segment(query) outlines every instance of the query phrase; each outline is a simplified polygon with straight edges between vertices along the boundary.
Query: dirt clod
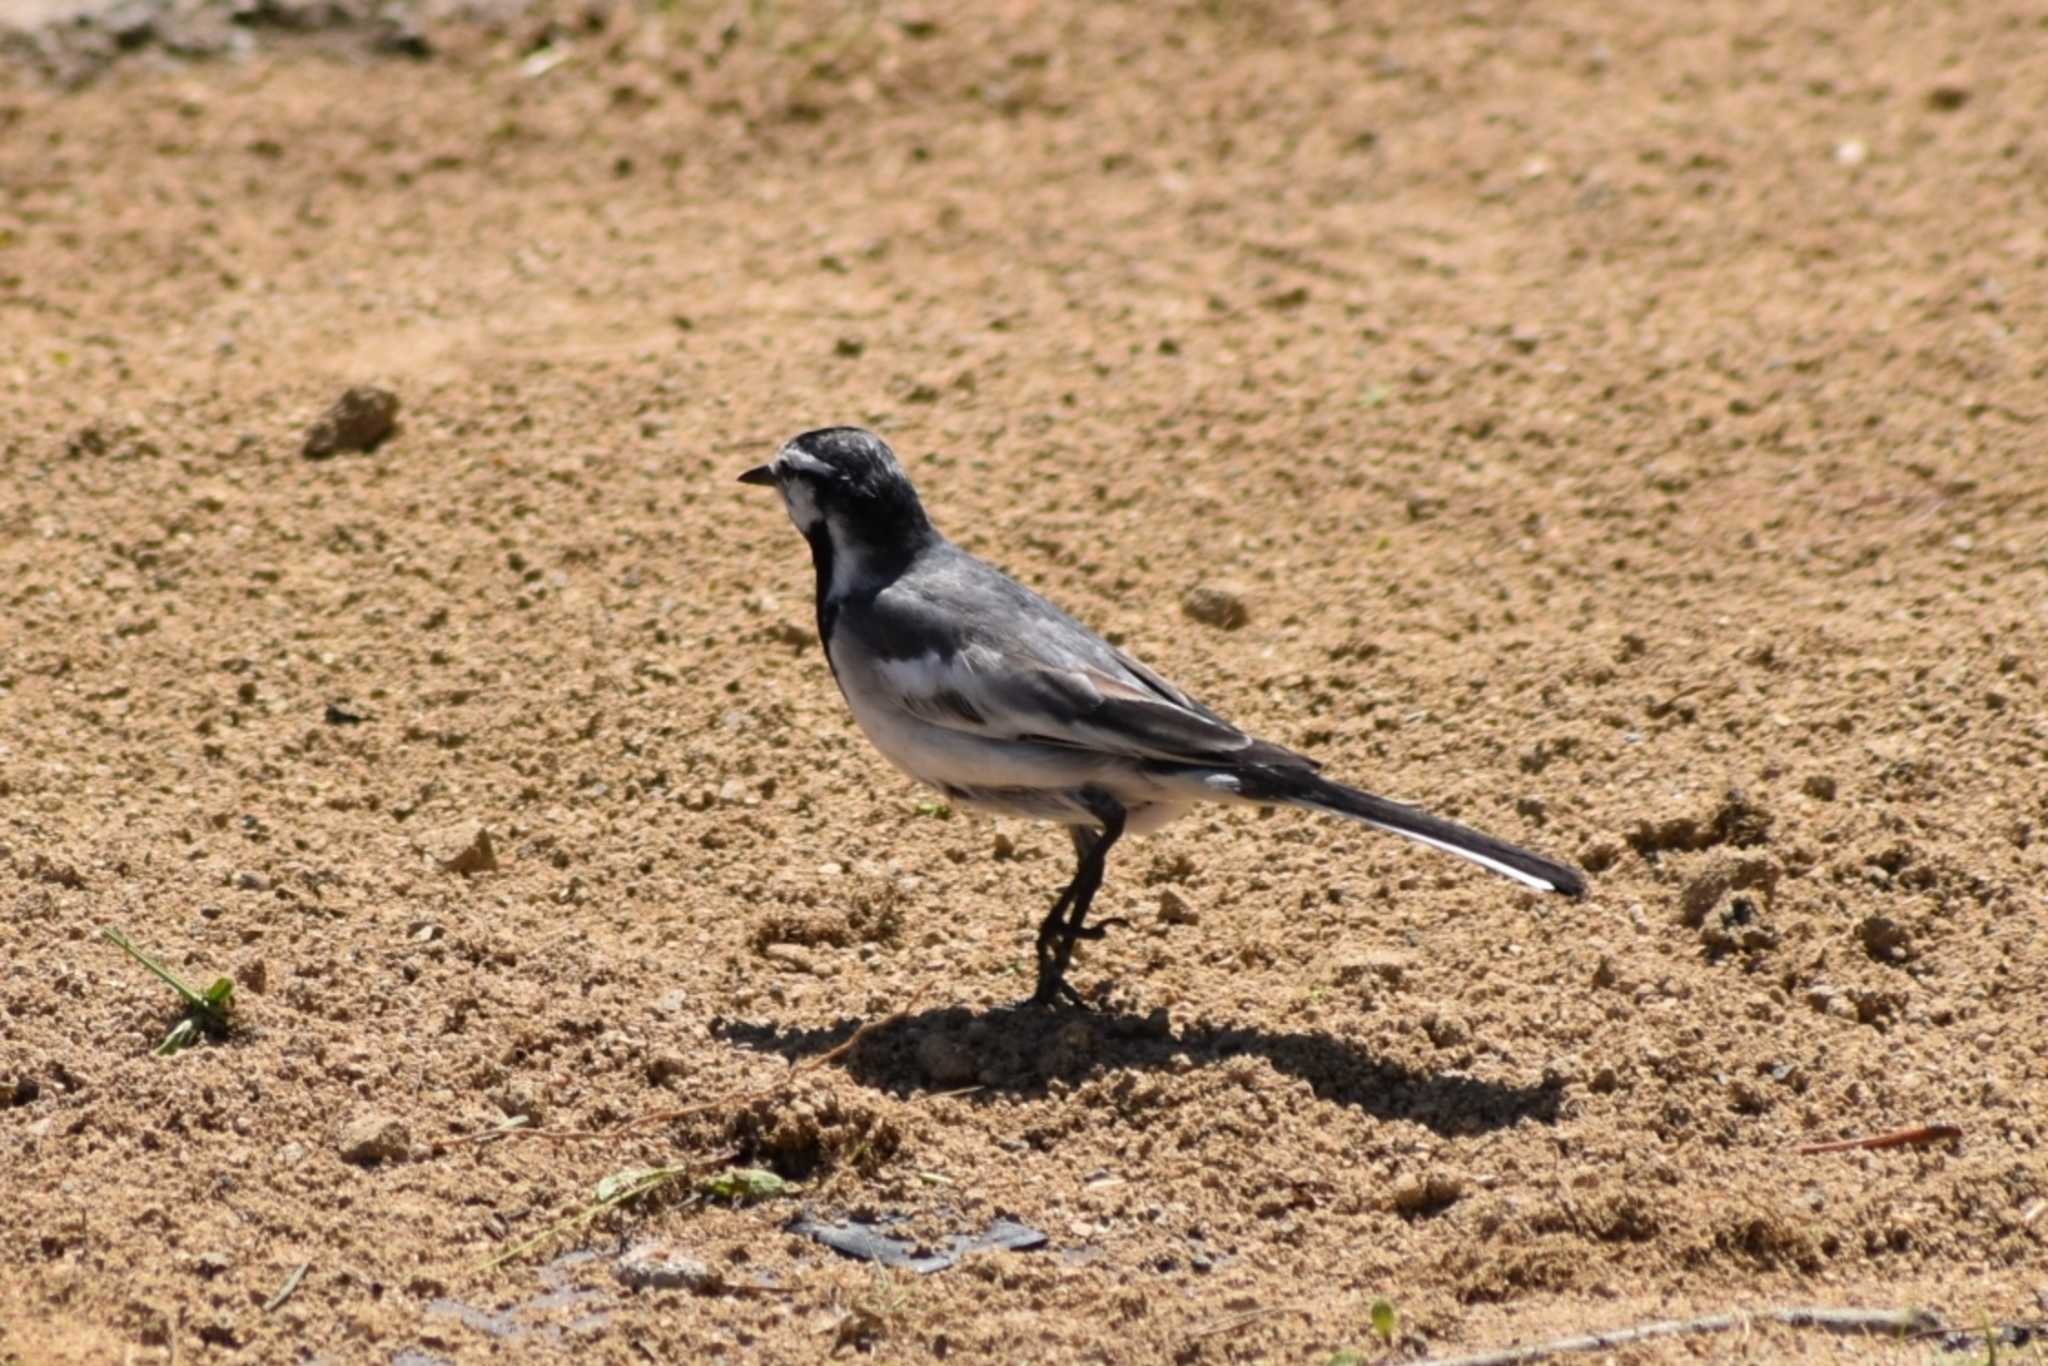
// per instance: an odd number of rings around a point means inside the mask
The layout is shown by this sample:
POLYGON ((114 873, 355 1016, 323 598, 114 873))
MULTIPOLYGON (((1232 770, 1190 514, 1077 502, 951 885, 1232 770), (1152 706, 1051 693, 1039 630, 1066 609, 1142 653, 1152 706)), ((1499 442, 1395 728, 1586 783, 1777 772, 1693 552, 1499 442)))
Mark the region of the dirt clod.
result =
POLYGON ((396 393, 374 386, 357 386, 347 389, 309 429, 301 451, 308 459, 324 459, 343 452, 371 452, 389 437, 395 429, 400 403, 396 393))
POLYGON ((1182 612, 1191 620, 1223 631, 1235 631, 1248 624, 1251 618, 1249 609, 1241 593, 1231 586, 1213 583, 1197 584, 1185 590, 1181 598, 1182 612))
POLYGON ((722 1278, 702 1259, 685 1253, 669 1242, 657 1240, 637 1243, 619 1255, 614 1264, 614 1274, 620 1283, 634 1290, 682 1289, 698 1293, 715 1293, 723 1287, 722 1278))
POLYGON ((494 842, 488 828, 482 822, 467 820, 420 831, 413 836, 414 846, 436 867, 443 871, 467 876, 497 870, 498 864, 494 842))
POLYGON ((1887 963, 1903 963, 1912 956, 1912 936, 1902 924, 1890 917, 1875 914, 1864 919, 1858 927, 1859 938, 1867 954, 1874 960, 1887 963))
POLYGON ((1404 1181, 1396 1186, 1390 1196, 1390 1203, 1396 1212, 1407 1218, 1429 1217, 1442 1213, 1464 1197, 1465 1181, 1456 1174, 1433 1172, 1404 1181))
MULTIPOLYGON (((1775 895, 1781 876, 1778 866, 1766 857, 1738 856, 1723 852, 1711 856, 1705 864, 1692 873, 1679 896, 1680 922, 1692 929, 1702 928, 1721 908, 1724 901, 1736 893, 1757 892, 1763 905, 1768 906, 1775 895)), ((1747 911, 1729 911, 1726 916, 1738 925, 1755 919, 1756 906, 1754 900, 1747 911)))
POLYGON ((338 1151, 344 1161, 359 1165, 370 1166, 403 1159, 410 1150, 410 1132, 404 1122, 395 1115, 379 1111, 367 1111, 352 1117, 343 1127, 337 1141, 338 1151))
POLYGON ((819 970, 818 962, 812 953, 795 943, 770 942, 761 949, 762 955, 772 963, 785 970, 814 976, 819 970))

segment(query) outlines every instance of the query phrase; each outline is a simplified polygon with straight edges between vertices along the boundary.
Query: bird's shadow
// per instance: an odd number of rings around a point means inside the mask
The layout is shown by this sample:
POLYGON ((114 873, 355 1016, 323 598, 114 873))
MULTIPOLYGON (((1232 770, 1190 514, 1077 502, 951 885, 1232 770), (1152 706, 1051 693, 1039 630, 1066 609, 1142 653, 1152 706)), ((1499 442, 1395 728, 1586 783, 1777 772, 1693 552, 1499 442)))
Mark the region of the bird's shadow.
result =
POLYGON ((1420 1071, 1321 1032, 1274 1032, 1255 1027, 1171 1026, 1163 1010, 1144 1017, 1114 1009, 1084 1012, 1019 1006, 979 1010, 952 1006, 888 1018, 865 1028, 852 1018, 819 1028, 786 1028, 772 1023, 714 1020, 712 1034, 741 1048, 776 1054, 795 1063, 853 1044, 836 1063, 861 1084, 899 1094, 938 1091, 1040 1095, 1054 1079, 1071 1085, 1106 1072, 1208 1068, 1242 1057, 1263 1058, 1280 1072, 1306 1081, 1321 1101, 1358 1108, 1380 1120, 1406 1119, 1444 1136, 1473 1136, 1530 1121, 1555 1124, 1563 1096, 1559 1082, 1515 1085, 1455 1074, 1420 1071))

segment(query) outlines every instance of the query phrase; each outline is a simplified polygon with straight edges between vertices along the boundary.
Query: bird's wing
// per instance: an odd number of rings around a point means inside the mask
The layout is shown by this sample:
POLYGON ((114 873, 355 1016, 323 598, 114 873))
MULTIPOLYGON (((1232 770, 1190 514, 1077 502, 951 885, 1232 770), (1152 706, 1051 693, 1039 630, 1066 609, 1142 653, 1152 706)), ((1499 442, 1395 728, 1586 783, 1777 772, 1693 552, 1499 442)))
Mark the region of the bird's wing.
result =
POLYGON ((1301 757, 1280 746, 1261 741, 1211 713, 1206 714, 1148 687, 1136 687, 1096 669, 1039 664, 1011 655, 1003 661, 1002 672, 987 691, 1008 705, 1002 714, 1020 737, 1140 758, 1219 765, 1260 764, 1301 765, 1301 757))
POLYGON ((1032 592, 976 561, 898 592, 885 592, 841 621, 863 637, 886 699, 927 723, 992 739, 1023 740, 1133 758, 1200 764, 1314 766, 1292 750, 1254 738, 1211 712, 1032 592))

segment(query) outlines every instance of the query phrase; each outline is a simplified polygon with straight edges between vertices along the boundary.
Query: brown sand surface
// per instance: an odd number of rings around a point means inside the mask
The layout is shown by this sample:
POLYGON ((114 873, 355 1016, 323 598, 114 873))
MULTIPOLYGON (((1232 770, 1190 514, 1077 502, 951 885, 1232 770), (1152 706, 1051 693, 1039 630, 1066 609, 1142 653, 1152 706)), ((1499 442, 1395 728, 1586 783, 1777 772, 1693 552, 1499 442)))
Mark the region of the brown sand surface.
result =
MULTIPOLYGON (((2025 4, 834 5, 783 1, 495 19, 436 10, 408 42, 247 6, 238 43, 14 41, 0 93, 0 1361, 659 1360, 1370 1361, 1469 1351, 1657 1318, 1787 1304, 1932 1308, 1966 1329, 2042 1319, 2048 1264, 2048 20, 2025 4), (1100 910, 1134 922, 1080 953, 1091 1011, 1025 1012, 1033 925, 1069 868, 1059 831, 950 813, 885 766, 851 725, 817 647, 808 556, 772 497, 733 481, 793 432, 832 421, 872 425, 902 452, 938 522, 1251 729, 1325 759, 1332 773, 1580 862, 1594 890, 1569 904, 1363 828, 1291 812, 1215 808, 1117 852, 1100 910), (890 1214, 927 1244, 1008 1216, 1048 1237, 925 1276, 851 1261, 784 1229, 801 1212, 890 1214), (732 1160, 799 1183, 760 1204, 672 1198, 603 1214, 488 1272, 476 1267, 584 1209, 610 1173, 732 1160), (172 993, 100 937, 112 925, 196 983, 236 980, 232 1035, 165 1059, 172 993), (370 383, 399 395, 398 430, 371 451, 306 458, 306 432, 344 389, 370 383), (621 1279, 621 1251, 657 1241, 703 1270, 672 1289, 621 1279), (1895 1149, 1795 1155, 1796 1146, 1938 1122, 1961 1137, 1895 1149), (1192 590, 1234 595, 1249 620, 1225 631, 1183 610, 1192 590), (513 1118, 594 1136, 461 1141, 513 1118)), ((1926 1358, 1936 1349, 1765 1327, 1618 1351, 1618 1360, 1926 1358)))

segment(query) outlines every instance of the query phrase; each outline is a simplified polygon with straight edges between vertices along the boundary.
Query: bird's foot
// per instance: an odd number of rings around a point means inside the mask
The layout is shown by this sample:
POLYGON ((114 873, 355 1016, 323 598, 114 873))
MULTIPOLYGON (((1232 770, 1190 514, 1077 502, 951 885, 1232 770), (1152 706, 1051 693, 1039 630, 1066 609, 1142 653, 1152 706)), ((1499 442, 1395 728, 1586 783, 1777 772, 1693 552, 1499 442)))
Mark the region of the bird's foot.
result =
POLYGON ((1056 1008, 1062 1005, 1069 1005, 1085 1011, 1091 1008, 1075 987, 1061 978, 1048 979, 1042 976, 1035 992, 1027 1004, 1042 1008, 1056 1008))

